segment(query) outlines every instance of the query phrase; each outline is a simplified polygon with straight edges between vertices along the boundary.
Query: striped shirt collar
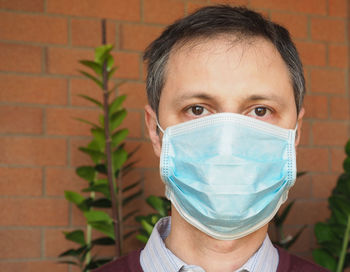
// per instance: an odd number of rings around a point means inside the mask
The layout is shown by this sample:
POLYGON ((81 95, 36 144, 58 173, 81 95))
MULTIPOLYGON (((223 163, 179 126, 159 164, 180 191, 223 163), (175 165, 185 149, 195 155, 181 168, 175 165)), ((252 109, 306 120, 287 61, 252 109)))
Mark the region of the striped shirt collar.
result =
MULTIPOLYGON (((170 216, 159 220, 154 228, 150 237, 145 247, 142 251, 140 257, 140 261, 142 268, 145 272, 161 271, 168 272, 205 272, 200 266, 188 265, 176 256, 168 249, 166 247, 164 243, 165 238, 170 234, 171 220, 170 216)), ((235 271, 236 272, 246 271, 251 272, 275 272, 277 269, 279 259, 277 249, 272 244, 267 234, 266 237, 258 251, 256 251, 242 267, 235 271)))

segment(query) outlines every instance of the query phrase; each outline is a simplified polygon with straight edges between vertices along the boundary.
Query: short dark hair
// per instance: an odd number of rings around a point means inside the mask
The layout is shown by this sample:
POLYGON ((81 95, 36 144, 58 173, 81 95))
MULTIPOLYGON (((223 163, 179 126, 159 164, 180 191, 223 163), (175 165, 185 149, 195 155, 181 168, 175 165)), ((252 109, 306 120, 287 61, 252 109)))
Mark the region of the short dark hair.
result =
POLYGON ((241 39, 255 37, 261 37, 271 42, 279 52, 281 56, 288 68, 294 92, 295 101, 298 114, 301 108, 305 91, 305 82, 302 64, 295 46, 292 41, 288 30, 281 26, 265 18, 260 14, 244 7, 233 7, 226 5, 219 5, 215 6, 207 6, 180 20, 167 27, 161 35, 149 45, 144 54, 144 60, 147 62, 148 68, 146 89, 149 104, 158 116, 158 110, 161 93, 165 80, 166 65, 170 54, 175 45, 184 45, 186 42, 202 38, 210 38, 224 34, 234 35, 241 39))

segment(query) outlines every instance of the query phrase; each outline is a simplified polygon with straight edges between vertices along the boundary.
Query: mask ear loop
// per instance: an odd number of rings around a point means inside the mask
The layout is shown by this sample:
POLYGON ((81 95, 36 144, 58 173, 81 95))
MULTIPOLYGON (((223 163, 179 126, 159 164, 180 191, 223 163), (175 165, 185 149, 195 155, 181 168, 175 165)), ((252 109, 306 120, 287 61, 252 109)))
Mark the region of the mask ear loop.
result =
POLYGON ((164 130, 162 128, 159 123, 158 118, 156 118, 156 122, 157 126, 164 135, 164 130))

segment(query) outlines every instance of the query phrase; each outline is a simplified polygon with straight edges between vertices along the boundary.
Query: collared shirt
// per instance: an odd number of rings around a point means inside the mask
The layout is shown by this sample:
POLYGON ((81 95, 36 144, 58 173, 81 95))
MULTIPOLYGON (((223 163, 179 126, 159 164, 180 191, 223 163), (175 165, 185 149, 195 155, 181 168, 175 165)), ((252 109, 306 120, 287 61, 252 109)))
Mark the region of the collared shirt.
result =
MULTIPOLYGON (((142 251, 140 257, 141 268, 146 272, 162 271, 167 272, 204 272, 205 270, 199 266, 189 265, 185 263, 171 252, 165 245, 164 240, 170 234, 171 220, 170 216, 159 220, 154 228, 150 237, 145 247, 142 251)), ((277 269, 279 258, 277 250, 272 244, 268 236, 267 235, 261 246, 249 259, 242 267, 234 272, 242 272, 246 271, 251 272, 275 272, 277 269)))

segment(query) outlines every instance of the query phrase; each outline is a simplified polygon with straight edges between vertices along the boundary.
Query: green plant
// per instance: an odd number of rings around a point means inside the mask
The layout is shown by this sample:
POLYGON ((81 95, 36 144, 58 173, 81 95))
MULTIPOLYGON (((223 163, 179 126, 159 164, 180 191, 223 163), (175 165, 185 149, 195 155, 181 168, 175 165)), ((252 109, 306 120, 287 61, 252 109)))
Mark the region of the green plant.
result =
POLYGON ((322 266, 331 270, 332 271, 341 272, 345 268, 350 266, 349 240, 350 230, 350 140, 346 144, 345 149, 346 157, 343 164, 344 173, 339 176, 336 186, 333 190, 331 195, 328 199, 329 207, 331 211, 331 217, 325 222, 320 222, 315 225, 314 231, 319 247, 318 249, 313 250, 313 257, 315 261, 322 266))
MULTIPOLYGON (((285 235, 284 230, 284 223, 289 213, 295 202, 295 200, 293 200, 280 212, 276 214, 271 222, 272 222, 276 231, 276 240, 272 242, 276 245, 285 249, 289 249, 297 240, 306 227, 306 225, 302 226, 297 232, 294 236, 290 235, 285 235)), ((306 172, 299 172, 298 171, 297 176, 298 177, 302 176, 306 174, 306 172)))
MULTIPOLYGON (((72 191, 65 191, 65 198, 82 211, 86 220, 86 231, 80 229, 64 233, 66 239, 75 242, 78 246, 62 253, 59 257, 72 257, 60 262, 79 266, 82 272, 93 269, 111 260, 91 256, 91 249, 97 245, 109 246, 115 245, 116 257, 121 256, 123 251, 123 240, 131 235, 134 231, 124 234, 123 227, 123 221, 134 215, 138 210, 134 210, 123 216, 122 207, 141 194, 141 189, 135 192, 131 190, 138 186, 142 180, 137 181, 130 185, 122 187, 122 176, 132 169, 134 162, 126 162, 134 152, 128 153, 125 149, 124 141, 128 134, 128 129, 119 129, 128 112, 122 107, 125 96, 116 96, 111 102, 110 100, 120 83, 115 84, 114 88, 109 88, 109 82, 116 69, 111 52, 114 46, 105 44, 96 48, 94 60, 81 60, 80 63, 95 73, 93 74, 84 71, 80 71, 83 75, 97 84, 102 91, 102 102, 85 95, 80 96, 98 107, 101 111, 98 124, 93 123, 83 119, 77 119, 91 126, 92 140, 85 146, 78 149, 88 155, 94 164, 81 166, 76 169, 76 174, 87 182, 87 186, 81 190, 84 194, 72 191), (96 230, 106 236, 92 240, 92 229, 96 230), (100 209, 110 209, 112 216, 107 212, 100 209)), ((103 20, 103 31, 106 25, 103 20)))
POLYGON ((169 215, 170 214, 171 204, 169 200, 164 197, 150 196, 146 199, 147 204, 151 207, 157 211, 157 213, 152 213, 145 216, 141 215, 142 216, 136 216, 136 221, 138 221, 141 225, 141 227, 139 231, 140 232, 136 237, 140 242, 146 243, 148 240, 155 225, 158 221, 161 218, 169 215))

